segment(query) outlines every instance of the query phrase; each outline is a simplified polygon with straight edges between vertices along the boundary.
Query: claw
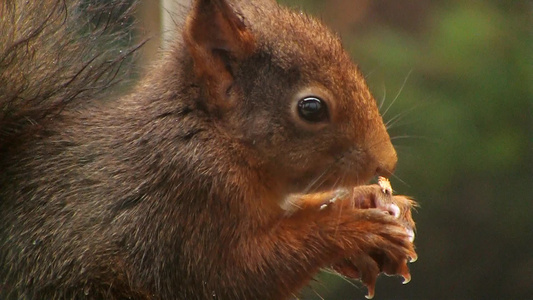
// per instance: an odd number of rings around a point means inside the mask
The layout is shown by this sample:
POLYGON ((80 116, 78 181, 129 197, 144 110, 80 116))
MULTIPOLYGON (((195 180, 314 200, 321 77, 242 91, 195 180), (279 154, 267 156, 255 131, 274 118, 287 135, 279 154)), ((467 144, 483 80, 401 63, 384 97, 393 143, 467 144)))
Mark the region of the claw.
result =
POLYGON ((417 253, 413 251, 409 254, 408 259, 408 261, 409 263, 413 263, 417 261, 418 257, 417 253))
POLYGON ((368 292, 366 296, 365 294, 365 298, 368 299, 373 299, 375 294, 375 285, 369 285, 367 286, 368 292))
POLYGON ((399 271, 398 269, 398 274, 403 277, 404 280, 403 280, 402 284, 406 284, 410 282, 411 281, 411 277, 409 269, 406 263, 406 261, 403 261, 401 265, 399 271))
POLYGON ((402 276, 404 279, 405 280, 401 283, 404 284, 408 284, 411 280, 411 276, 410 274, 407 274, 402 276))
POLYGON ((409 228, 406 228, 407 233, 409 241, 412 243, 413 242, 415 238, 415 234, 413 230, 409 228))

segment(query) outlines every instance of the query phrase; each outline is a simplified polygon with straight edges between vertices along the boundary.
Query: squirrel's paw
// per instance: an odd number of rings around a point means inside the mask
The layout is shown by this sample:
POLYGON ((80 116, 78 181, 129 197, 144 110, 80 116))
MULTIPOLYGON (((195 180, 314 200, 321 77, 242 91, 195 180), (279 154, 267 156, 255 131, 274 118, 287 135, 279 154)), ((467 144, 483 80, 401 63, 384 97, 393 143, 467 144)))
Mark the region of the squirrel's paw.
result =
POLYGON ((405 228, 406 233, 409 237, 410 242, 413 242, 415 237, 415 223, 412 217, 412 209, 417 205, 415 201, 405 196, 392 195, 392 189, 388 180, 381 177, 380 178, 378 185, 370 185, 357 187, 353 188, 345 204, 357 209, 377 209, 388 215, 390 215, 401 223, 405 228))
POLYGON ((291 202, 294 210, 312 209, 322 211, 330 210, 371 209, 376 209, 398 220, 405 228, 406 233, 409 235, 411 243, 414 241, 415 233, 415 224, 412 218, 412 209, 416 206, 416 202, 405 196, 392 195, 392 190, 388 181, 384 183, 380 180, 379 184, 360 186, 350 190, 344 189, 339 189, 334 191, 328 192, 304 195, 300 195, 291 202))
MULTIPOLYGON (((349 218, 352 213, 359 217, 357 228, 358 236, 364 236, 364 239, 358 239, 355 250, 347 254, 345 258, 335 263, 331 268, 345 276, 361 280, 368 288, 367 298, 373 298, 376 280, 379 274, 383 272, 389 275, 401 275, 404 279, 404 283, 410 282, 411 277, 406 263, 413 262, 418 258, 413 246, 415 225, 410 211, 417 205, 414 201, 405 196, 395 196, 389 182, 384 178, 379 178, 378 184, 361 186, 350 189, 338 189, 333 191, 301 195, 295 195, 289 198, 283 208, 288 212, 311 212, 329 215, 337 218, 342 215, 349 218)), ((341 231, 336 230, 336 235, 341 231)))
POLYGON ((367 225, 368 229, 364 240, 358 242, 357 246, 358 250, 333 265, 332 268, 343 276, 361 280, 368 289, 368 293, 367 298, 372 298, 374 294, 376 281, 379 274, 383 272, 388 275, 401 275, 404 279, 403 284, 410 282, 411 277, 407 263, 415 261, 417 257, 411 237, 402 223, 398 220, 391 216, 383 215, 382 211, 374 209, 369 209, 363 213, 363 218, 373 223, 367 225))
POLYGON ((372 228, 368 228, 368 238, 359 245, 359 251, 333 265, 333 269, 345 276, 361 280, 368 288, 367 298, 373 298, 376 280, 379 273, 383 272, 388 275, 401 275, 404 279, 404 284, 409 282, 411 277, 406 263, 416 261, 417 255, 413 246, 415 225, 412 218, 411 209, 417 205, 414 201, 405 196, 393 196, 389 181, 381 178, 377 185, 370 185, 353 188, 343 201, 338 201, 327 207, 341 209, 345 208, 368 210, 363 213, 368 220, 374 220, 372 228))

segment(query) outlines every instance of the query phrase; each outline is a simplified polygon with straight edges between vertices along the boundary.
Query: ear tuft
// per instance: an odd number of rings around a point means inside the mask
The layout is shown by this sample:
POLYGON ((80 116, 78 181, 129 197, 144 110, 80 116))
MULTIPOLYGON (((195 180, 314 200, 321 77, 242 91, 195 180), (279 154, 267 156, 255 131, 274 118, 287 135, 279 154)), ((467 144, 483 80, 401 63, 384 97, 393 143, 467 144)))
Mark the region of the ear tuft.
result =
POLYGON ((255 41, 254 37, 245 24, 240 14, 225 0, 196 0, 186 22, 184 36, 187 47, 194 61, 194 68, 196 75, 204 81, 209 91, 211 99, 222 101, 233 82, 232 66, 250 55, 255 49, 255 41))

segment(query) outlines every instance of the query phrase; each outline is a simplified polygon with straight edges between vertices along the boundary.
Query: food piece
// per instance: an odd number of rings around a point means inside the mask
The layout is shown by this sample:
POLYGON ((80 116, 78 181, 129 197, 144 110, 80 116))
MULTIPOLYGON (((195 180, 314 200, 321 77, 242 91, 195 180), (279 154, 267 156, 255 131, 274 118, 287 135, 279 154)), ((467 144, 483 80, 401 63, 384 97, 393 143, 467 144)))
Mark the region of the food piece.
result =
POLYGON ((389 195, 392 195, 392 191, 393 191, 389 180, 387 178, 380 176, 378 178, 378 185, 382 188, 382 192, 389 195))

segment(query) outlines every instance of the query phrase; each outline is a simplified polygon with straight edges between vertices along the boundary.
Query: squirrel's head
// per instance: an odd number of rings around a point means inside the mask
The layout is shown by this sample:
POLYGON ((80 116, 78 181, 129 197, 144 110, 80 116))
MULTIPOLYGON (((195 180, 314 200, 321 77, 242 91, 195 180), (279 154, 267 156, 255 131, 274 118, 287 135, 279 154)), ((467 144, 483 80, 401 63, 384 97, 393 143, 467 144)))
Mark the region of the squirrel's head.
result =
POLYGON ((344 50, 338 37, 330 32, 322 23, 302 13, 288 10, 269 0, 253 1, 196 0, 184 28, 185 47, 192 58, 196 77, 204 91, 203 103, 219 130, 223 131, 244 149, 241 154, 244 161, 253 156, 254 166, 262 168, 272 177, 278 179, 287 192, 301 192, 308 188, 313 191, 341 186, 351 186, 363 184, 377 174, 387 175, 394 171, 397 157, 373 97, 369 91, 362 75, 344 50))

